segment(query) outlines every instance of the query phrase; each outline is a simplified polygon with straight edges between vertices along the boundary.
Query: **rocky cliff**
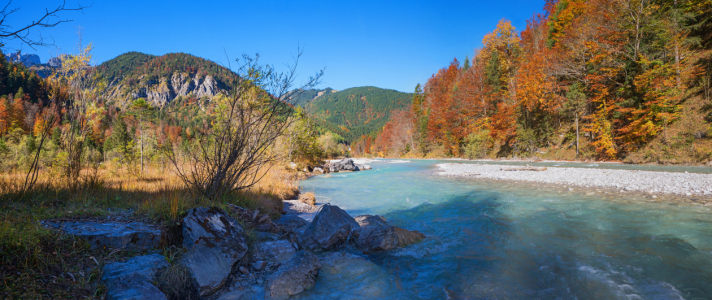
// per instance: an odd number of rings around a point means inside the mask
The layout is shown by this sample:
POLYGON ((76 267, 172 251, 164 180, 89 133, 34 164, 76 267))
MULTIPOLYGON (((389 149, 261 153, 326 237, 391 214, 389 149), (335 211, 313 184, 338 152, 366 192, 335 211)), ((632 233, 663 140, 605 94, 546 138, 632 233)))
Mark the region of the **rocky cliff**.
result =
POLYGON ((117 78, 110 84, 106 93, 109 99, 131 99, 144 98, 156 106, 163 106, 169 103, 178 97, 187 97, 192 96, 196 98, 200 98, 204 97, 211 98, 219 93, 223 88, 219 82, 211 75, 201 76, 184 73, 175 72, 169 77, 162 77, 156 80, 154 79, 148 80, 145 75, 138 78, 140 83, 130 86, 117 78))

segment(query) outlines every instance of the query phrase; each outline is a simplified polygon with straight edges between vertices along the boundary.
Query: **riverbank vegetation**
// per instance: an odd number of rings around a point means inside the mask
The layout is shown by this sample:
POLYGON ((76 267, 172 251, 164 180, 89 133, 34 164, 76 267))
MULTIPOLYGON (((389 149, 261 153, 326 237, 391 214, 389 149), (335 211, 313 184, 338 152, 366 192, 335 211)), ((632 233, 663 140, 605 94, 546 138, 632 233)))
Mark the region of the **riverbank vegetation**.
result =
POLYGON ((553 159, 579 159, 624 160, 637 163, 705 163, 712 160, 712 96, 710 82, 712 78, 712 38, 712 3, 707 0, 668 1, 646 0, 625 1, 617 0, 549 0, 542 13, 533 15, 522 32, 516 30, 509 21, 503 20, 482 40, 483 47, 462 63, 456 59, 432 76, 423 87, 417 86, 410 107, 393 113, 389 121, 378 135, 364 136, 352 146, 356 154, 390 156, 441 157, 519 157, 536 156, 553 159))

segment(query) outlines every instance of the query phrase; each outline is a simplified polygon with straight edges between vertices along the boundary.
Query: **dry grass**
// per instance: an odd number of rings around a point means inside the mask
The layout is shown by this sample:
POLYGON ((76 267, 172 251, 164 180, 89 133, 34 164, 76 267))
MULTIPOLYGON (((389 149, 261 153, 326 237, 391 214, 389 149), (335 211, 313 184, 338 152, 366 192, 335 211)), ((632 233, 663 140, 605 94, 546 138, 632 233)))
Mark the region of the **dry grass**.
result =
MULTIPOLYGON (((283 199, 294 199, 298 194, 297 180, 299 175, 287 172, 283 167, 273 167, 261 181, 251 188, 229 195, 218 201, 208 201, 186 188, 177 176, 167 168, 148 167, 142 179, 107 166, 98 170, 83 170, 81 182, 71 185, 48 173, 42 173, 34 189, 26 193, 19 192, 25 174, 0 174, 0 298, 19 299, 77 299, 94 298, 103 294, 99 280, 103 264, 137 253, 109 249, 91 250, 86 242, 45 228, 38 221, 51 218, 119 218, 125 220, 139 220, 164 225, 168 232, 179 233, 179 221, 188 209, 201 206, 215 206, 223 208, 229 203, 271 214, 274 219, 281 213, 283 199)), ((167 235, 163 242, 164 247, 169 247, 180 240, 167 235)))

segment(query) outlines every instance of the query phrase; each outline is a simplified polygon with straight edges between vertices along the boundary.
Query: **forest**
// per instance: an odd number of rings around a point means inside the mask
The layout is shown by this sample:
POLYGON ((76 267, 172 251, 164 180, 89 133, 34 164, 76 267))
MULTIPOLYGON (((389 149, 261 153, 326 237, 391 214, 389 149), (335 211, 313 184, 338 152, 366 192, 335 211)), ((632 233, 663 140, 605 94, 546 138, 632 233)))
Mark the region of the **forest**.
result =
POLYGON ((422 86, 417 86, 409 107, 393 113, 376 138, 364 136, 352 147, 363 153, 386 156, 447 157, 537 157, 563 159, 621 160, 638 163, 698 163, 712 160, 712 114, 712 51, 712 2, 705 0, 548 0, 541 13, 535 13, 520 32, 507 20, 501 20, 494 30, 483 38, 481 47, 462 63, 456 58, 446 67, 438 71, 422 86))

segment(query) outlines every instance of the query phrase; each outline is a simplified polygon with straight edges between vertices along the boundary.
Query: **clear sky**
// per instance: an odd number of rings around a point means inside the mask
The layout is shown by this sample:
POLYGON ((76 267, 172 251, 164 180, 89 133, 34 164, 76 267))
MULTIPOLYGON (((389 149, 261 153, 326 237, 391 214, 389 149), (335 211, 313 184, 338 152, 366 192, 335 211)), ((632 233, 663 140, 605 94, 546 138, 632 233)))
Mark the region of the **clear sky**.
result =
MULTIPOLYGON (((190 1, 78 0, 82 5, 93 5, 82 12, 68 12, 62 15, 74 22, 42 30, 43 36, 52 36, 57 47, 31 49, 25 46, 22 53, 38 53, 43 63, 58 53, 72 53, 76 48, 78 27, 83 27, 83 40, 94 44, 94 58, 96 65, 129 51, 136 51, 157 55, 175 52, 185 52, 224 64, 228 61, 225 51, 232 61, 243 53, 261 55, 261 61, 279 67, 291 61, 299 45, 305 49, 298 69, 301 79, 326 67, 321 88, 330 87, 339 90, 351 87, 371 85, 408 92, 412 92, 417 83, 425 83, 430 76, 455 58, 461 61, 480 47, 483 36, 494 29, 498 21, 503 18, 509 19, 518 30, 523 30, 526 22, 534 13, 542 11, 544 0, 468 1, 280 1, 267 0, 247 1, 190 1)), ((61 0, 15 0, 10 7, 20 7, 19 11, 8 18, 5 23, 16 27, 40 16, 46 9, 61 4, 61 0)), ((66 6, 75 6, 77 0, 70 0, 66 6)), ((9 43, 10 48, 17 49, 17 45, 9 43)))

